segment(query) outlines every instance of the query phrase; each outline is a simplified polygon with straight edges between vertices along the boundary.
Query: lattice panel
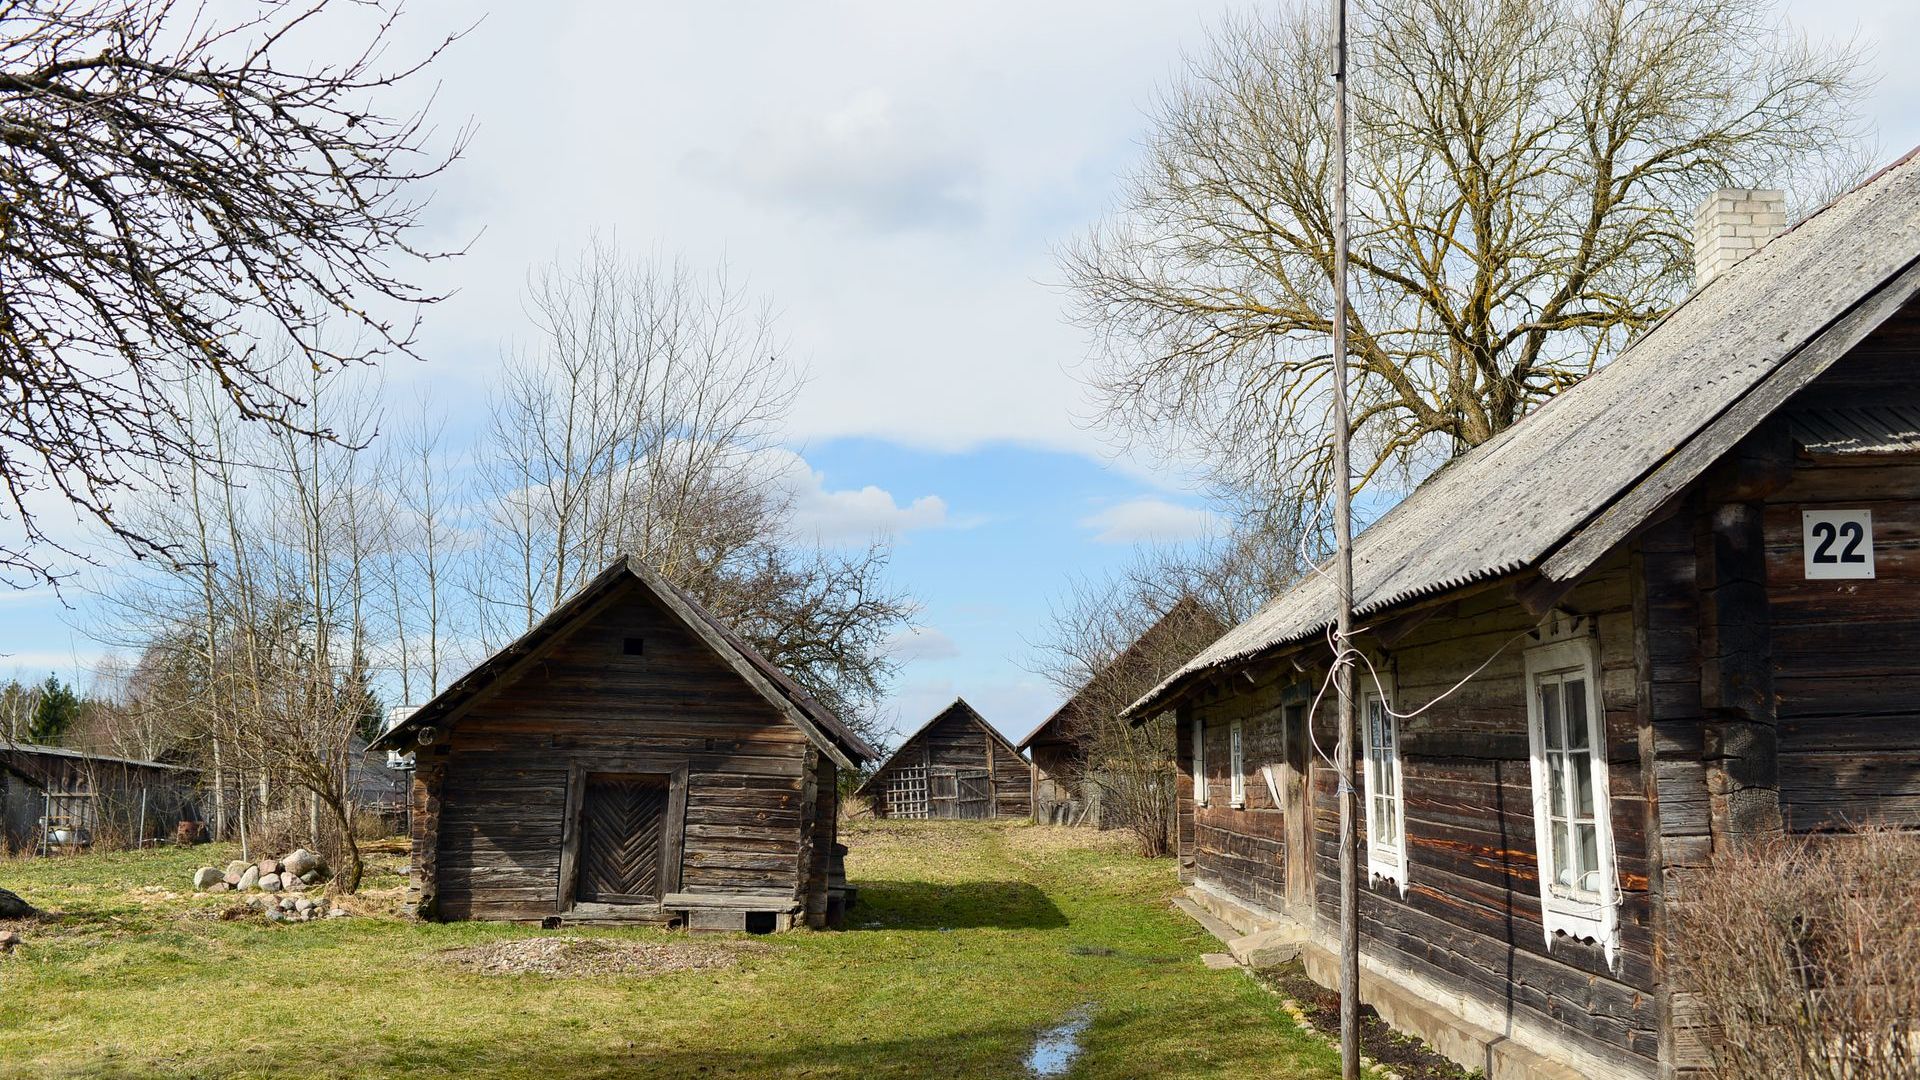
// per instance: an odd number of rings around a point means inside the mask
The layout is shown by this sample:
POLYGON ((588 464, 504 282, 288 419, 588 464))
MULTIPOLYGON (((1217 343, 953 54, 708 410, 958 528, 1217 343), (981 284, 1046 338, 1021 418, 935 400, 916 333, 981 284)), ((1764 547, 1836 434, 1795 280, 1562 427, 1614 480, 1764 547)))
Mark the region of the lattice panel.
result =
POLYGON ((578 899, 591 902, 634 902, 658 900, 661 895, 661 846, 669 788, 658 779, 612 776, 588 776, 582 807, 578 899))
POLYGON ((929 816, 928 774, 925 766, 906 766, 895 770, 888 779, 886 787, 888 817, 920 819, 929 816))

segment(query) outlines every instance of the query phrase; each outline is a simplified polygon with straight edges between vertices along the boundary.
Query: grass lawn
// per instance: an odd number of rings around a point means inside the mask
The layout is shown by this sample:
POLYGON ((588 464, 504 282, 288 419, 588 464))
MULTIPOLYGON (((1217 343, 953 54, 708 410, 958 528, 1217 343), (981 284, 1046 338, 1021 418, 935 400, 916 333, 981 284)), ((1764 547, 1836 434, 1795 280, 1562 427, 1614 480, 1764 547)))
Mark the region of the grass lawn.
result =
POLYGON ((399 898, 398 855, 376 856, 361 917, 281 925, 216 917, 233 899, 185 891, 192 867, 234 857, 222 848, 0 861, 0 883, 59 919, 22 925, 28 943, 0 965, 0 1076, 197 1076, 834 1077, 1020 1077, 1037 1036, 1078 1016, 1090 1017, 1070 1077, 1337 1077, 1337 1056, 1290 1021, 1276 998, 1238 970, 1207 971, 1197 958, 1216 944, 1166 903, 1175 886, 1170 863, 1133 858, 1111 837, 1021 823, 860 823, 849 830, 848 874, 862 892, 844 932, 695 936, 695 948, 724 956, 725 965, 659 974, 485 974, 456 964, 450 950, 564 936, 626 949, 637 943, 688 945, 688 935, 639 929, 553 931, 489 924, 426 925, 388 916, 399 898))

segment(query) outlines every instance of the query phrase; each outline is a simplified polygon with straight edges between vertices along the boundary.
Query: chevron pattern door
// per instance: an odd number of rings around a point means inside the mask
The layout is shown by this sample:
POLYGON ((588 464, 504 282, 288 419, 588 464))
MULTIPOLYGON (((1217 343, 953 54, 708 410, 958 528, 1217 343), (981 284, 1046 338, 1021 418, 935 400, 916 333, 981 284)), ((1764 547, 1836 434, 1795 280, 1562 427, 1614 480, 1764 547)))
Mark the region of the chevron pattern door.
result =
POLYGON ((591 774, 586 779, 582 803, 577 900, 604 903, 654 903, 662 898, 661 850, 670 788, 665 777, 591 774))

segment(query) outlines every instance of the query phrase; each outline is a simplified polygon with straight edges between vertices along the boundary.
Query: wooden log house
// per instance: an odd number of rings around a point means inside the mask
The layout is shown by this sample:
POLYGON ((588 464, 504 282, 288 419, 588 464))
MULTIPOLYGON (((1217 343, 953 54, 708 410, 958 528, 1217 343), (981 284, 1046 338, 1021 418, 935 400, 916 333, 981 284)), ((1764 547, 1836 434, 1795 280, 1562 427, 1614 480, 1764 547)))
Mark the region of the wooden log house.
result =
MULTIPOLYGON (((1363 794, 1362 995, 1389 1020, 1492 1076, 1619 1078, 1698 1075, 1710 1048, 1666 970, 1675 878, 1739 839, 1876 822, 1920 827, 1920 267, 1920 161, 1911 156, 1749 255, 1726 244, 1785 223, 1777 193, 1723 192, 1701 209, 1696 262, 1712 277, 1612 363, 1441 470, 1359 536, 1354 555, 1363 794)), ((1337 983, 1338 862, 1331 698, 1307 715, 1326 678, 1335 599, 1331 574, 1310 577, 1199 655, 1129 710, 1134 716, 1176 707, 1180 744, 1179 861, 1192 898, 1254 928, 1292 922, 1306 930, 1308 970, 1323 983, 1337 983)))
POLYGON ((1142 687, 1152 685, 1186 660, 1197 642, 1216 638, 1228 628, 1193 597, 1183 597, 1074 693, 1017 745, 1031 760, 1033 820, 1042 823, 1114 827, 1111 811, 1103 812, 1097 762, 1092 761, 1091 735, 1097 723, 1118 721, 1117 708, 1142 687))
POLYGON ((855 797, 870 799, 876 816, 894 818, 983 819, 1001 817, 1028 817, 1031 813, 1029 768, 1018 749, 962 699, 958 699, 911 734, 855 792, 855 797))
POLYGON ((617 561, 518 640, 485 661, 377 740, 372 749, 413 751, 411 896, 422 917, 540 922, 652 922, 696 928, 762 931, 831 924, 839 915, 835 848, 840 770, 856 770, 878 755, 827 709, 687 595, 635 558, 617 561))

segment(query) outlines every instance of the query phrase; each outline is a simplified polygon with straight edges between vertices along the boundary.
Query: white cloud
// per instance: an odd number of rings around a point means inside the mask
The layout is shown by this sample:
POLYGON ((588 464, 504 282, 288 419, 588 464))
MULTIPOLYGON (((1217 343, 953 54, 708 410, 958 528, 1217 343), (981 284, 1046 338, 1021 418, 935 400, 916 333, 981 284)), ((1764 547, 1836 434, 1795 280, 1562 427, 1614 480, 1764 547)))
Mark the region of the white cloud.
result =
POLYGON ((1083 519, 1080 523, 1083 527, 1097 530, 1093 540, 1098 543, 1121 544, 1149 541, 1176 541, 1193 539, 1209 534, 1218 523, 1218 514, 1202 508, 1185 506, 1157 497, 1148 496, 1121 502, 1083 519))
POLYGON ((698 151, 687 158, 691 175, 812 215, 825 215, 880 232, 972 225, 982 216, 979 164, 957 151, 952 133, 942 131, 937 117, 921 113, 905 116, 886 92, 869 88, 823 113, 790 113, 746 131, 735 145, 723 152, 698 151))
POLYGON ((958 658, 961 654, 958 646, 949 635, 933 627, 919 626, 897 632, 887 641, 886 650, 891 656, 902 661, 932 661, 958 658))
POLYGON ((791 527, 796 534, 829 545, 863 544, 877 538, 890 538, 909 531, 943 527, 949 524, 946 501, 937 495, 921 495, 902 505, 893 494, 875 485, 840 489, 829 488, 826 475, 812 468, 800 455, 786 450, 771 450, 762 452, 763 468, 788 490, 794 503, 791 527))

